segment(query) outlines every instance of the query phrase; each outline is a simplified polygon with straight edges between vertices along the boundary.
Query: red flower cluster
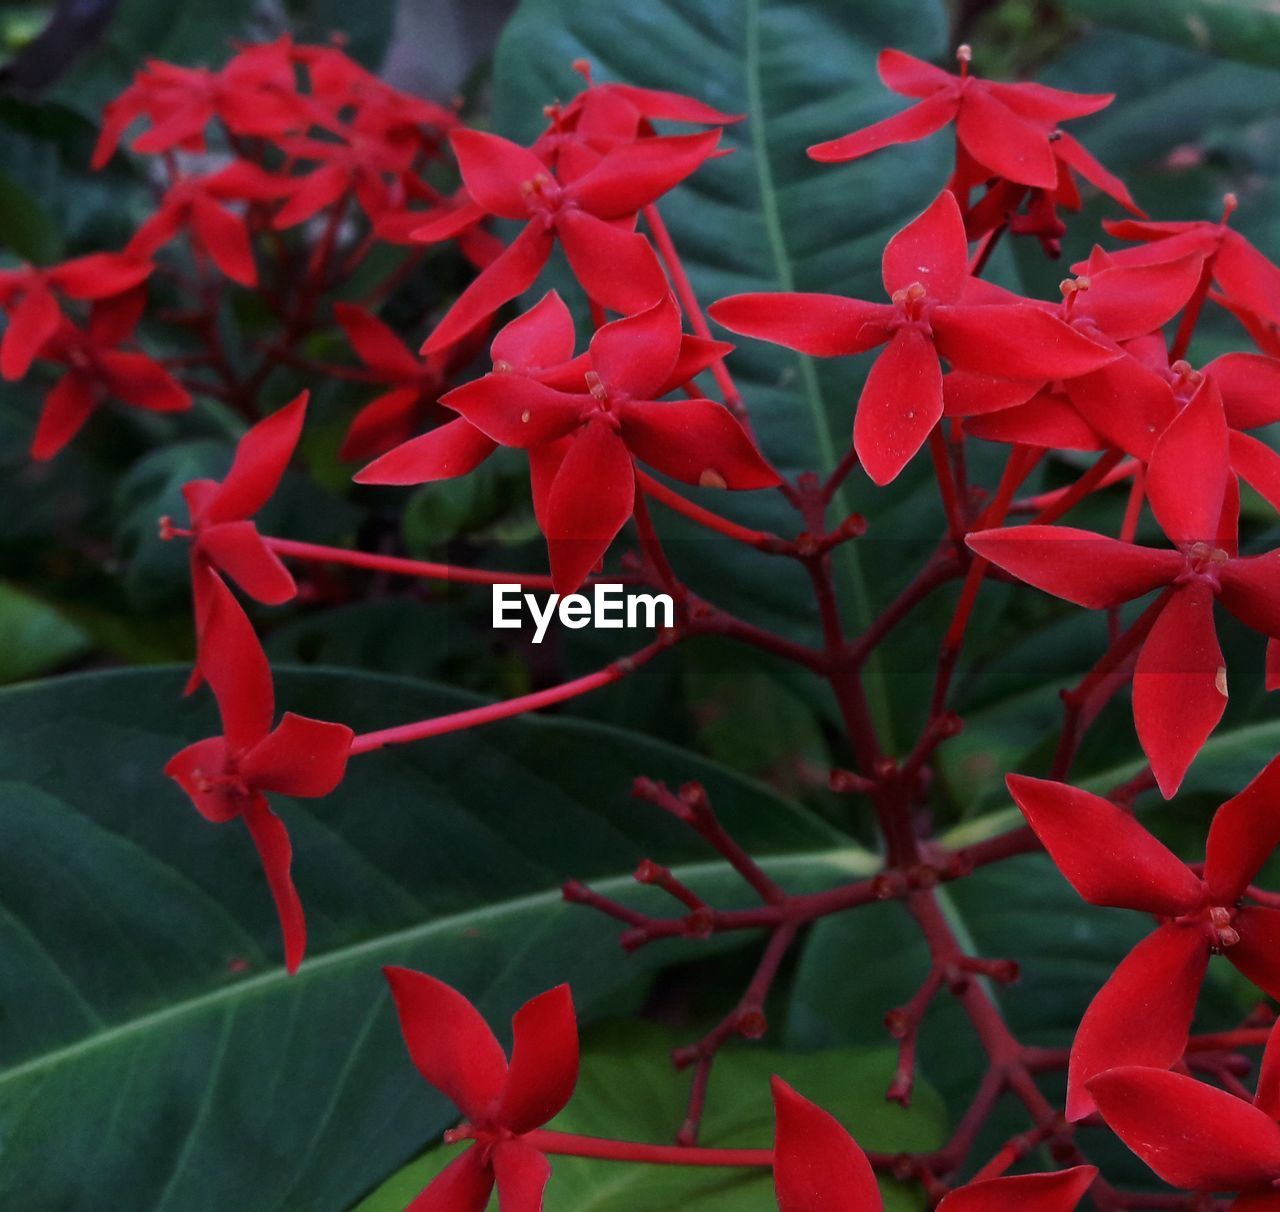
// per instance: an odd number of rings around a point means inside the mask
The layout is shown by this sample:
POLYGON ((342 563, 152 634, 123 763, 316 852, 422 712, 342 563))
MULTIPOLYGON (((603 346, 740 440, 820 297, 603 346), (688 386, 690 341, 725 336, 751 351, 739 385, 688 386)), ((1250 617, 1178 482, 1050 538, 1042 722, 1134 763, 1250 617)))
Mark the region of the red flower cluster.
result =
MULTIPOLYGON (((956 167, 946 188, 883 249, 884 300, 796 292, 736 294, 706 309, 727 330, 825 358, 877 352, 850 418, 852 445, 834 469, 778 469, 757 446, 744 401, 658 208, 667 193, 719 156, 729 115, 677 94, 591 81, 570 101, 549 107, 547 128, 529 147, 462 126, 453 113, 395 91, 335 50, 282 40, 244 49, 219 71, 150 64, 106 113, 96 164, 124 146, 164 158, 159 206, 122 251, 0 272, 0 374, 54 371, 32 452, 52 456, 106 399, 167 413, 207 394, 247 421, 227 476, 187 484, 188 524, 162 530, 189 542, 197 644, 192 686, 209 683, 223 732, 183 749, 166 767, 208 821, 245 820, 279 911, 289 970, 301 961, 306 936, 287 835, 266 796, 321 797, 338 785, 352 756, 561 703, 624 677, 670 647, 708 634, 743 643, 816 677, 838 705, 851 767, 833 772, 832 791, 865 797, 883 837, 883 870, 815 892, 789 894, 727 832, 702 789, 638 781, 636 790, 716 850, 761 902, 749 909, 717 910, 664 866, 645 860, 636 878, 679 903, 676 917, 655 917, 570 882, 565 896, 624 921, 626 946, 747 929, 768 935, 759 969, 731 1014, 676 1061, 694 1068, 689 1117, 673 1146, 575 1136, 546 1127, 570 1099, 578 1073, 578 1029, 566 986, 537 997, 516 1013, 510 1058, 468 1001, 432 976, 387 969, 413 1063, 466 1117, 449 1139, 471 1141, 412 1207, 481 1212, 496 1187, 504 1212, 538 1212, 555 1153, 642 1163, 772 1167, 780 1212, 879 1209, 876 1169, 919 1180, 945 1212, 1068 1212, 1091 1185, 1108 1208, 1129 1206, 1087 1163, 1073 1125, 1103 1120, 1168 1182, 1195 1191, 1232 1190, 1262 1208, 1280 1174, 1280 1046, 1269 1041, 1256 1093, 1206 1086, 1190 1074, 1196 1002, 1211 956, 1221 953, 1264 994, 1280 999, 1280 907, 1252 882, 1280 840, 1280 758, 1215 812, 1202 863, 1185 864, 1138 822, 1130 808, 1148 790, 1174 796, 1228 705, 1218 607, 1269 640, 1268 685, 1280 684, 1280 551, 1241 553, 1241 481, 1280 508, 1280 455, 1253 432, 1280 419, 1280 268, 1223 220, 1163 224, 1142 219, 1127 190, 1058 124, 1099 111, 1111 99, 975 77, 963 47, 957 76, 891 49, 879 57, 884 83, 915 103, 903 112, 810 150, 817 162, 845 161, 955 125, 956 167), (234 588, 267 607, 299 596, 284 558, 486 585, 514 575, 318 546, 261 533, 256 520, 298 449, 308 398, 263 411, 264 386, 278 369, 372 385, 342 444, 361 485, 413 485, 466 475, 503 446, 526 452, 533 512, 548 545, 550 576, 525 580, 566 593, 580 587, 633 524, 639 547, 628 574, 679 597, 678 621, 637 652, 594 673, 508 700, 367 733, 287 713, 276 723, 272 671, 234 588), (946 990, 959 1000, 991 1068, 950 1143, 929 1154, 868 1158, 834 1119, 777 1080, 772 1149, 713 1149, 696 1145, 711 1064, 726 1039, 766 1032, 765 1002, 789 949, 812 921, 884 899, 901 901, 927 943, 930 968, 918 994, 887 1017, 902 1050, 889 1098, 909 1100, 924 1012, 946 990), (1031 827, 956 849, 929 834, 933 752, 960 729, 950 685, 982 584, 991 571, 1110 617, 1110 643, 1065 700, 1063 727, 1046 779, 1010 774, 1008 789, 1031 827), (1039 846, 1087 902, 1152 914, 1157 926, 1119 965, 1085 1012, 1068 1055, 1027 1047, 1012 1033, 984 985, 1014 977, 1015 963, 968 954, 936 899, 935 884, 1039 846), (948 527, 937 554, 861 634, 846 633, 831 554, 877 520, 826 518, 847 475, 889 485, 928 446, 948 527), (794 561, 813 585, 821 648, 763 628, 687 590, 647 509, 651 499, 757 557, 794 561), (861 675, 867 657, 914 609, 959 581, 923 731, 897 754, 877 732, 861 675), (982 278, 997 240, 1027 234, 1056 256, 1081 178, 1138 216, 1108 226, 1128 247, 1092 251, 1051 301, 1013 293, 982 278), (1105 705, 1131 685, 1134 729, 1149 766, 1106 799, 1069 784, 1077 748, 1105 705), (437 245, 452 244, 476 273, 428 331, 419 351, 379 313, 382 303, 437 245), (796 510, 794 534, 755 531, 686 496, 685 488, 777 491, 796 510), (241 366, 221 337, 228 289, 253 289, 277 327, 241 366), (1196 370, 1186 354, 1207 305, 1236 318, 1258 351, 1224 353, 1196 370), (164 357, 146 351, 147 289, 158 274, 191 305, 165 312, 189 344, 164 357), (1126 481, 1129 502, 1113 535, 1057 523, 1082 499, 1126 481), (558 243, 584 299, 589 336, 556 291, 504 313, 534 286, 558 243), (1032 1123, 980 1167, 968 1167, 995 1104, 1008 1093, 1032 1123), (975 487, 965 451, 976 440, 1004 446, 1005 472, 989 493, 975 487), (377 244, 395 245, 397 267, 355 303, 351 278, 377 244), (1058 451, 1073 477, 1062 489, 1018 498, 1032 469, 1058 451), (1068 1069, 1064 1116, 1036 1079, 1056 1063, 1068 1069), (1041 1144, 1063 1168, 1053 1173, 1007 1173, 1041 1144), (355 360, 320 363, 315 351, 341 333, 355 360), (1144 508, 1167 542, 1137 543, 1144 508), (489 220, 522 225, 505 245, 489 220), (488 369, 459 383, 488 344, 488 369), (453 163, 456 191, 434 185, 453 163)), ((1253 1018, 1217 1052, 1262 1044, 1253 1018)))

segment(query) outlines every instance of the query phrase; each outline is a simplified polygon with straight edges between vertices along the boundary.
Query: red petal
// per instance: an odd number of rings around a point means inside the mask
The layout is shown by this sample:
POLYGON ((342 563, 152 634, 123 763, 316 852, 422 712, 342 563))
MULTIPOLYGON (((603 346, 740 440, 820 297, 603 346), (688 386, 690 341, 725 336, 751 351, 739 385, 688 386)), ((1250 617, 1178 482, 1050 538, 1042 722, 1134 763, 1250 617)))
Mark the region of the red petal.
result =
POLYGON ((338 453, 341 460, 355 462, 372 459, 411 439, 419 427, 421 416, 434 402, 430 394, 426 395, 417 387, 399 387, 377 397, 361 408, 349 425, 338 453))
POLYGON ((1254 1106, 1273 1119, 1280 1119, 1280 1021, 1278 1021, 1269 1034, 1260 1066, 1254 1100, 1254 1106))
POLYGON ((654 398, 658 398, 686 385, 704 371, 731 353, 735 347, 729 343, 687 334, 681 336, 680 350, 675 365, 664 384, 660 387, 654 398))
POLYGON ((931 315, 935 347, 955 368, 1008 378, 1042 381, 1071 378, 1100 368, 1124 356, 1119 349, 1102 346, 1047 312, 1029 304, 992 304, 984 305, 948 305, 935 308, 931 315))
POLYGON ((971 1182, 945 1196, 938 1206, 938 1212, 1072 1212, 1099 1172, 1094 1166, 1080 1165, 1058 1172, 1007 1176, 971 1182))
POLYGON ((725 407, 706 399, 692 399, 680 402, 625 404, 620 410, 623 438, 636 458, 677 479, 705 487, 726 487, 732 489, 756 489, 776 486, 780 481, 777 474, 764 460, 748 435, 725 407))
POLYGON ((1033 82, 1010 83, 983 81, 982 88, 1024 118, 1050 126, 1055 126, 1065 120, 1087 116, 1106 108, 1114 99, 1114 94, 1082 94, 1058 89, 1033 82))
POLYGON ((863 352, 885 342, 891 333, 888 325, 894 314, 893 307, 830 294, 779 292, 735 295, 713 303, 707 311, 720 325, 732 332, 772 342, 803 353, 819 356, 836 356, 863 352))
POLYGON ((50 390, 45 399, 30 450, 32 458, 43 460, 52 458, 71 440, 84 424, 95 408, 97 401, 94 385, 87 377, 76 371, 68 371, 50 390))
POLYGON ((1220 598, 1225 608, 1251 628, 1270 637, 1280 637, 1280 552, 1272 552, 1262 556, 1229 560, 1220 570, 1221 589, 1220 598))
POLYGON ((1213 904, 1234 906, 1280 841, 1280 757, 1271 761, 1243 790, 1220 806, 1213 817, 1207 838, 1204 877, 1213 904))
POLYGON ((1238 911, 1231 924, 1239 935, 1239 941, 1224 951, 1231 963, 1271 998, 1280 998, 1280 910, 1249 905, 1238 911))
POLYGON ((421 1192, 408 1205, 404 1212, 486 1212, 494 1183, 493 1173, 483 1159, 484 1150, 479 1144, 473 1144, 454 1160, 421 1192))
POLYGON ((287 832, 282 822, 270 809, 264 797, 255 795, 251 806, 243 816, 258 852, 277 911, 284 942, 286 969, 291 974, 296 972, 304 955, 306 943, 306 925, 301 903, 291 877, 292 850, 287 832))
POLYGON ((274 699, 271 673, 266 657, 248 618, 223 581, 214 574, 206 576, 207 608, 199 657, 201 671, 210 684, 218 704, 227 743, 234 752, 250 748, 268 734, 274 713, 274 699))
POLYGON ((1030 400, 1040 389, 1033 381, 1004 379, 962 371, 951 371, 943 379, 944 410, 946 415, 971 417, 1013 408, 1030 400))
POLYGON ((558 293, 553 290, 548 292, 531 308, 501 329, 493 340, 490 351, 494 364, 506 363, 512 368, 526 373, 546 368, 557 367, 573 358, 576 335, 572 315, 558 293))
POLYGON ((1233 429, 1250 429, 1280 421, 1280 359, 1247 353, 1228 353, 1204 365, 1203 374, 1214 379, 1222 395, 1227 422, 1233 429))
POLYGON ((1137 205, 1124 182, 1108 170, 1075 139, 1065 131, 1058 131, 1053 147, 1056 156, 1089 183, 1139 217, 1144 213, 1137 205))
POLYGON ((915 328, 902 328, 897 332, 871 368, 858 403, 854 424, 854 444, 860 461, 869 476, 878 486, 891 482, 923 444, 942 414, 942 375, 938 357, 928 338, 915 328))
POLYGON ((202 553, 221 571, 254 599, 268 605, 279 605, 293 598, 298 591, 293 578, 274 551, 267 545, 251 521, 243 520, 212 525, 202 529, 197 541, 202 553))
POLYGON ((956 77, 936 66, 914 56, 893 48, 885 48, 877 56, 877 73, 886 87, 902 95, 917 97, 925 97, 942 88, 954 88, 957 84, 956 77))
POLYGON ((589 296, 603 307, 629 315, 645 310, 659 301, 668 290, 666 277, 649 242, 639 234, 622 230, 582 210, 567 210, 557 217, 556 230, 575 276, 589 296))
POLYGON ((387 382, 417 381, 422 375, 425 366, 412 353, 390 326, 367 310, 351 303, 334 303, 333 312, 357 355, 364 364, 384 377, 387 382))
POLYGON ((327 165, 295 180, 295 186, 291 197, 273 217, 272 226, 277 230, 284 230, 302 223, 341 198, 351 186, 350 174, 346 168, 338 165, 327 165))
POLYGON ((98 364, 103 380, 111 394, 123 401, 142 408, 157 412, 184 411, 191 406, 191 395, 159 364, 145 353, 99 350, 98 364))
POLYGON ((356 483, 372 484, 411 485, 463 475, 474 469, 497 448, 497 444, 465 418, 459 418, 405 443, 372 462, 353 477, 356 483))
POLYGON ((8 314, 8 322, 0 348, 0 376, 9 381, 15 381, 23 378, 46 343, 58 330, 62 323, 62 312, 53 295, 41 285, 36 285, 27 291, 23 298, 8 314))
POLYGON ((200 520, 211 523, 245 519, 256 513, 274 493, 294 451, 303 426, 309 393, 304 391, 286 406, 257 423, 240 439, 232 465, 200 520))
POLYGON ((1202 259, 1196 255, 1179 259, 1157 264, 1132 267, 1117 266, 1089 276, 1090 287, 1076 295, 1075 312, 1092 320, 1108 336, 1119 342, 1143 336, 1160 328, 1181 310, 1194 291, 1200 279, 1202 259))
POLYGON ((209 777, 223 775, 227 770, 229 754, 226 742, 222 737, 212 737, 189 745, 173 756, 164 766, 164 773, 178 783, 201 815, 211 823, 223 823, 239 815, 244 808, 243 800, 231 795, 224 785, 210 785, 209 777))
POLYGON ((829 1113, 802 1097, 776 1075, 771 1082, 775 1110, 774 1177, 779 1212, 878 1212, 883 1204, 871 1165, 853 1138, 829 1113))
POLYGON ((1105 449, 1108 444, 1063 395, 1045 390, 1027 403, 1001 411, 966 419, 965 432, 980 439, 1050 448, 1089 451, 1105 449))
POLYGON ((1133 713, 1139 741, 1148 758, 1162 794, 1168 799, 1176 792, 1188 768, 1223 715, 1227 702, 1226 672, 1214 625, 1212 589, 1204 582, 1191 582, 1179 588, 1162 608, 1139 654, 1133 681, 1133 713))
POLYGON ((513 1015, 513 1044, 506 1082, 496 1114, 497 1121, 516 1134, 523 1134, 548 1122, 568 1103, 577 1081, 579 1062, 578 1032, 569 985, 561 985, 530 1000, 513 1015))
POLYGON ((450 133, 450 142, 456 156, 464 183, 471 198, 488 212, 509 219, 525 219, 530 212, 525 186, 537 178, 549 179, 550 175, 546 165, 531 151, 497 135, 461 128, 450 133))
POLYGON ((1216 541, 1230 469, 1228 459, 1228 435, 1220 394, 1208 379, 1170 423, 1156 443, 1148 467, 1146 487, 1148 500, 1159 524, 1172 541, 1180 545, 1216 541))
POLYGON ((492 1162, 499 1196, 499 1212, 542 1212, 545 1187, 551 1176, 551 1165, 546 1157, 518 1139, 501 1141, 495 1148, 492 1162))
POLYGON ((1209 1191, 1234 1191, 1264 1186, 1280 1175, 1280 1126, 1239 1097, 1180 1074, 1128 1065, 1097 1076, 1090 1087, 1104 1119, 1123 1141, 1166 1182, 1183 1189, 1209 1191))
POLYGON ((113 253, 92 253, 66 261, 48 271, 48 279, 68 296, 75 299, 94 300, 121 294, 141 284, 150 276, 153 267, 147 259, 127 254, 113 253))
POLYGON ((1133 358, 1125 357, 1088 374, 1071 378, 1062 388, 1090 426, 1115 446, 1145 461, 1149 460, 1156 441, 1177 414, 1178 408, 1168 382, 1133 358))
POLYGON ((722 132, 716 130, 692 135, 646 138, 610 150, 592 170, 565 188, 566 195, 588 212, 602 219, 614 219, 629 216, 656 200, 686 178, 715 153, 722 132))
POLYGON ((946 126, 956 116, 959 100, 952 92, 939 92, 902 111, 841 137, 809 146, 807 153, 811 159, 824 163, 844 162, 858 158, 888 146, 912 142, 925 138, 946 126))
POLYGON ((486 266, 462 293, 419 351, 425 354, 438 353, 456 343, 505 304, 528 289, 540 273, 550 254, 553 241, 551 234, 538 223, 530 223, 496 259, 486 266))
POLYGON ((555 440, 574 430, 591 410, 592 402, 589 397, 561 392, 519 374, 491 373, 451 391, 441 398, 441 403, 461 414, 467 421, 502 445, 523 448, 533 448, 555 440))
POLYGON ((247 228, 244 219, 207 198, 197 196, 192 205, 192 218, 194 231, 200 243, 220 270, 230 279, 251 289, 257 283, 257 272, 247 228))
POLYGON ((741 120, 744 115, 734 115, 715 109, 699 100, 674 92, 644 88, 618 83, 611 83, 601 87, 625 99, 646 117, 654 119, 718 125, 735 123, 741 120))
POLYGON ((1005 529, 974 532, 966 538, 967 545, 982 557, 1034 587, 1087 608, 1100 609, 1124 603, 1168 583, 1182 571, 1184 560, 1178 552, 1145 548, 1072 527, 1031 525, 1005 529))
POLYGON ((353 732, 345 725, 317 720, 286 712, 278 726, 241 759, 241 765, 245 778, 256 788, 295 797, 310 798, 327 795, 337 787, 344 776, 353 732))
POLYGON ((506 1056, 482 1016, 462 994, 433 977, 400 967, 382 968, 390 986, 406 1044, 413 1062, 427 1082, 451 1100, 469 1120, 481 1120, 490 1114, 506 1079, 507 1069, 506 1056))
POLYGON ((1133 909, 1163 916, 1176 916, 1196 910, 1201 900, 1201 880, 1127 811, 1087 791, 1061 783, 1012 774, 1006 780, 1011 795, 1060 871, 1082 898, 1091 904, 1133 909))
POLYGON ((970 88, 963 94, 957 117, 957 136, 974 159, 997 176, 1026 185, 1043 189, 1053 189, 1057 181, 1057 167, 1047 132, 1020 117, 985 88, 970 88))
POLYGON ((642 312, 605 325, 597 330, 590 343, 591 364, 607 390, 618 397, 642 400, 653 398, 666 383, 674 367, 681 348, 680 313, 673 297, 668 293, 658 303, 642 312))
POLYGON ((544 528, 548 543, 554 587, 561 595, 575 592, 602 557, 634 509, 634 470, 631 457, 621 438, 603 419, 584 425, 573 438, 551 486, 545 513, 544 528))
POLYGON ((923 284, 930 298, 944 302, 952 302, 958 299, 968 277, 966 241, 963 218, 954 194, 944 189, 925 211, 890 238, 882 257, 882 281, 889 295, 916 283, 923 284))
POLYGON ((1182 1056, 1210 954, 1208 944, 1197 928, 1167 923, 1139 943, 1119 965, 1086 1009, 1071 1049, 1066 1110, 1068 1121, 1080 1120, 1094 1110, 1091 1078, 1122 1063, 1168 1068, 1182 1056))

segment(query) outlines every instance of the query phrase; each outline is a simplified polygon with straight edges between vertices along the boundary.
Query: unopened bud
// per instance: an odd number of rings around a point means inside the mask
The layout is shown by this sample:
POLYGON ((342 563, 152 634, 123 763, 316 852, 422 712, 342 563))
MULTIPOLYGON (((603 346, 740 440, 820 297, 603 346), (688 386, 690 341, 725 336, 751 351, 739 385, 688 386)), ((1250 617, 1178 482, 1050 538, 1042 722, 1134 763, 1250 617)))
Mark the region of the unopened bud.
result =
POLYGON ((710 937, 714 931, 715 921, 713 911, 708 908, 701 908, 692 911, 684 918, 684 931, 687 937, 698 939, 705 939, 710 937))
POLYGON ((910 1017, 902 1008, 896 1008, 888 1011, 884 1017, 884 1026, 891 1037, 898 1040, 905 1039, 910 1029, 910 1017))
POLYGON ((761 1039, 767 1031, 767 1020, 765 1015, 760 1009, 750 1009, 739 1014, 736 1023, 737 1033, 743 1038, 753 1040, 761 1039))

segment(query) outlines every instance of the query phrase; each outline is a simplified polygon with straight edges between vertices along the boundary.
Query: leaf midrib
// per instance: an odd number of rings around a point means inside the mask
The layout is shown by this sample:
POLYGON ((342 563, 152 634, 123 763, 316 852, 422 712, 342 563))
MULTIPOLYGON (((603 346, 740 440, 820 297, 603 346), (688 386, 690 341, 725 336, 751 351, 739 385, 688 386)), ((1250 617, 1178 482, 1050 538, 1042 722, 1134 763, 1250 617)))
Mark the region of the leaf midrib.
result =
MULTIPOLYGON (((363 962, 380 953, 394 951, 453 930, 557 904, 563 899, 559 885, 553 888, 438 918, 341 948, 311 960, 292 978, 281 968, 193 997, 119 1024, 29 1059, 0 1074, 0 1086, 79 1058, 134 1035, 161 1028, 219 1006, 258 996, 290 982, 303 983, 350 963, 363 962)), ((853 845, 835 849, 804 852, 762 861, 762 865, 774 876, 785 875, 789 871, 823 864, 857 876, 871 874, 879 867, 876 856, 853 845)), ((684 881, 728 870, 722 862, 706 862, 672 868, 684 881)), ((592 887, 606 895, 613 895, 635 887, 633 878, 628 874, 592 881, 592 887)))

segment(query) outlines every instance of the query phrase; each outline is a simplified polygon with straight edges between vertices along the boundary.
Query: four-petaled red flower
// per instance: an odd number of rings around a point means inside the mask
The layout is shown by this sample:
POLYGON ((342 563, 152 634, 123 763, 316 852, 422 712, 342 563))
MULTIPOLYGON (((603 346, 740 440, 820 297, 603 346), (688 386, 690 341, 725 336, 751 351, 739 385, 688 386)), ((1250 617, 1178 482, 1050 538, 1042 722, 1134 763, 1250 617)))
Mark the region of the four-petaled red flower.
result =
MULTIPOLYGON (((534 283, 559 239, 572 270, 588 295, 601 306, 629 315, 654 305, 667 289, 665 276, 648 241, 632 230, 638 211, 676 186, 716 152, 719 130, 694 135, 647 138, 612 149, 589 171, 569 181, 560 180, 532 150, 485 132, 458 130, 450 138, 468 193, 484 213, 527 223, 507 249, 466 288, 425 343, 423 352, 436 352, 448 347, 534 283)), ((421 239, 438 239, 455 234, 457 219, 438 230, 429 225, 418 233, 421 239)))
POLYGON ((1270 996, 1280 996, 1280 910, 1246 903, 1252 879, 1280 841, 1280 757, 1216 811, 1209 830, 1202 876, 1158 842, 1129 812, 1089 792, 1060 783, 1011 774, 1007 780, 1010 793, 1063 875, 1088 903, 1154 914, 1162 924, 1131 951, 1088 1005, 1072 1046, 1068 1073, 1067 1118, 1076 1121, 1094 1110, 1091 1079, 1108 1069, 1127 1064, 1168 1068, 1182 1057, 1210 954, 1221 954, 1270 996))
MULTIPOLYGON (((774 1180, 779 1212, 882 1212, 883 1202, 870 1162, 857 1143, 831 1114, 810 1102, 775 1075, 772 1084, 775 1111, 774 1180)), ((949 1192, 937 1206, 940 1212, 1072 1212, 1098 1173, 1095 1167, 1083 1165, 1052 1173, 1027 1174, 978 1180, 949 1192)))
POLYGON ((203 818, 215 824, 243 818, 259 855, 280 920, 288 972, 296 972, 305 952, 306 930, 302 907, 291 877, 291 846, 285 827, 268 805, 267 791, 304 799, 328 795, 343 779, 353 734, 351 728, 286 712, 273 730, 274 694, 270 668, 249 620, 224 583, 215 576, 210 578, 206 621, 207 647, 201 667, 216 697, 224 734, 193 743, 167 762, 165 772, 181 786, 203 818))
POLYGON ((204 658, 213 641, 208 638, 208 621, 213 593, 220 582, 219 572, 229 577, 253 598, 267 605, 278 605, 294 597, 297 591, 293 577, 259 533, 252 518, 273 495, 295 449, 303 425, 308 396, 305 391, 291 403, 254 425, 240 439, 230 471, 222 481, 203 479, 188 482, 182 489, 189 511, 190 562, 198 660, 188 689, 199 684, 204 658))
POLYGON ((931 206, 889 241, 882 260, 882 279, 891 304, 874 303, 830 294, 764 293, 733 296, 713 304, 709 314, 731 331, 772 341, 803 353, 825 356, 849 355, 887 345, 870 370, 857 406, 854 427, 854 447, 867 474, 879 485, 892 481, 927 439, 943 412, 942 358, 958 369, 1041 384, 1087 373, 1118 359, 1121 351, 1106 347, 1027 300, 994 302, 968 297, 967 240, 955 196, 945 190, 931 206))
POLYGON ((497 371, 448 393, 442 400, 496 443, 529 450, 537 515, 548 542, 553 581, 561 594, 574 591, 602 557, 635 508, 635 459, 684 482, 710 487, 753 489, 776 486, 780 479, 727 408, 704 397, 659 403, 661 397, 692 378, 726 350, 722 344, 682 337, 679 309, 669 294, 648 310, 598 328, 590 343, 589 360, 580 389, 567 392, 533 377, 497 371))
POLYGON ((1082 606, 1100 610, 1136 599, 1158 588, 1165 591, 1140 622, 1145 629, 1133 681, 1133 711, 1138 737, 1164 796, 1174 795, 1189 765, 1221 718, 1227 702, 1227 675, 1214 624, 1215 601, 1250 627, 1269 637, 1280 637, 1280 553, 1240 558, 1235 535, 1238 506, 1235 482, 1228 468, 1228 438, 1221 397, 1208 379, 1158 440, 1147 473, 1147 495, 1154 515, 1176 549, 1149 548, 1071 527, 1038 525, 974 532, 966 540, 974 552, 1028 584, 1082 606))
POLYGON ((886 49, 879 53, 876 68, 884 85, 898 94, 919 99, 910 108, 851 134, 810 147, 809 155, 820 162, 844 162, 888 146, 919 140, 955 121, 957 143, 991 176, 1048 191, 1058 187, 1059 173, 1049 136, 1061 121, 1093 114, 1110 104, 1113 94, 1088 95, 1072 93, 1033 83, 999 83, 969 75, 967 48, 961 48, 961 74, 954 75, 901 51, 886 49))
POLYGON ((424 1079, 459 1108, 467 1122, 449 1136, 474 1142, 442 1171, 410 1205, 413 1212, 484 1212, 496 1184, 502 1208, 520 1212, 538 1212, 551 1170, 548 1160, 526 1137, 558 1114, 570 1099, 577 1081, 579 1061, 577 1026, 569 987, 563 984, 528 1001, 512 1018, 514 1040, 510 1062, 482 1016, 464 996, 437 979, 404 968, 388 967, 383 970, 389 982, 410 1056, 424 1079))

